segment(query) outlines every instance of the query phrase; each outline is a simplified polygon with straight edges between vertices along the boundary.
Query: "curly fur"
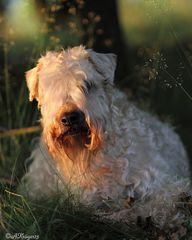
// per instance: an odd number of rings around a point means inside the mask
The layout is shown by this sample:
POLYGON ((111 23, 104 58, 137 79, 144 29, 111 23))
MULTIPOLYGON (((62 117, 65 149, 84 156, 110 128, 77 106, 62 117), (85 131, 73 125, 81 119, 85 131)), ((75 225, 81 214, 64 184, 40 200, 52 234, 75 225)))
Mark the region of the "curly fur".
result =
POLYGON ((176 203, 178 195, 183 192, 189 192, 190 188, 188 159, 182 142, 169 124, 161 122, 154 116, 137 108, 133 103, 129 102, 124 94, 113 87, 113 83, 116 60, 115 54, 98 54, 81 46, 58 52, 47 52, 45 56, 40 58, 36 67, 26 73, 26 77, 31 99, 36 99, 42 115, 41 121, 43 129, 40 145, 34 150, 31 157, 33 161, 29 168, 29 172, 24 177, 25 184, 29 197, 34 198, 47 197, 70 186, 71 190, 76 194, 80 194, 82 201, 88 204, 93 204, 95 208, 108 208, 108 215, 116 220, 133 221, 139 216, 145 217, 152 216, 153 220, 161 226, 165 224, 183 219, 182 213, 177 210, 176 203), (85 114, 85 122, 89 129, 89 135, 83 134, 65 139, 64 134, 66 130, 61 123, 61 118, 65 112, 69 112, 79 109, 85 114), (133 199, 132 205, 129 200, 133 199))

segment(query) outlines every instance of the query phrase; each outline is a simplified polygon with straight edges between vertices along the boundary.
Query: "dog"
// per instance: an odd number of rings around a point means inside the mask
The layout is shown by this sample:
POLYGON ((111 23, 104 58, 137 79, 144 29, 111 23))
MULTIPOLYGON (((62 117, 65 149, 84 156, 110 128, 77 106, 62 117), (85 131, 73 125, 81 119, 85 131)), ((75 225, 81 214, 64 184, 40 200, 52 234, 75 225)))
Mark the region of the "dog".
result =
POLYGON ((29 198, 38 198, 49 197, 59 191, 61 192, 69 186, 72 192, 80 197, 81 201, 105 212, 113 219, 127 222, 136 220, 139 215, 143 218, 150 216, 160 226, 183 219, 183 214, 177 210, 176 204, 179 194, 190 191, 190 176, 187 153, 179 137, 168 123, 163 123, 155 116, 138 108, 135 104, 127 100, 126 95, 116 88, 113 83, 116 66, 116 55, 97 53, 90 49, 85 49, 82 45, 57 52, 49 51, 38 60, 37 66, 26 72, 26 78, 30 101, 36 98, 41 114, 42 136, 39 144, 31 155, 32 162, 24 178, 25 186, 29 198))

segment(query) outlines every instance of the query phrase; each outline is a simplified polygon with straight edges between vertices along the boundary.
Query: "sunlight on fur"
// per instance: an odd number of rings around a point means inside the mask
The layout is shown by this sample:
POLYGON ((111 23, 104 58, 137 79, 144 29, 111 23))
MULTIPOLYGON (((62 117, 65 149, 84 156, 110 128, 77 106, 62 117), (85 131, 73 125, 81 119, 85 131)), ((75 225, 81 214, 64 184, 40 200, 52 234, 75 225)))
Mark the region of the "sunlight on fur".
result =
POLYGON ((121 92, 113 86, 114 76, 116 65, 116 56, 112 54, 105 54, 97 53, 90 49, 86 50, 82 45, 57 52, 48 52, 38 60, 37 66, 26 73, 26 79, 29 90, 29 100, 36 99, 42 116, 41 121, 43 130, 40 142, 41 149, 38 145, 31 155, 33 161, 23 179, 29 198, 49 197, 58 191, 62 191, 67 184, 75 194, 80 193, 82 202, 93 205, 96 210, 102 208, 105 216, 118 221, 135 222, 138 216, 144 218, 150 216, 157 225, 162 227, 166 224, 173 225, 185 221, 185 214, 177 208, 177 200, 180 193, 191 191, 188 158, 184 147, 179 137, 168 123, 163 123, 156 117, 138 108, 132 103, 128 101, 126 95, 121 92), (128 199, 134 199, 132 206, 125 204, 128 199))

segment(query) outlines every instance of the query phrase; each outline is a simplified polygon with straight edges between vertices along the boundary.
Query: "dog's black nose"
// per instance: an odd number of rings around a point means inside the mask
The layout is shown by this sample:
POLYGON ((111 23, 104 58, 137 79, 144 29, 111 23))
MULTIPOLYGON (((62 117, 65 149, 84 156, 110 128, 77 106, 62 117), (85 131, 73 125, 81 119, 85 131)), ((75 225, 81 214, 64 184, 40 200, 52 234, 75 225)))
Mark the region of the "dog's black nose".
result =
POLYGON ((82 123, 83 119, 83 113, 80 111, 72 111, 74 112, 70 112, 64 113, 66 114, 62 117, 61 122, 62 122, 64 126, 69 126, 78 125, 82 123))

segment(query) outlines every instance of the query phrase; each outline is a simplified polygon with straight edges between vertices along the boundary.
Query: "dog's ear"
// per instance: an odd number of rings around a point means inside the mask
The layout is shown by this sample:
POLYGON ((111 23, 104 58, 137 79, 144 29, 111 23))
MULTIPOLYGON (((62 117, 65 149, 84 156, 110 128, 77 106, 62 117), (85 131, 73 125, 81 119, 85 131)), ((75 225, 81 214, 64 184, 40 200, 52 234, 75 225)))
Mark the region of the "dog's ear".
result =
POLYGON ((32 70, 27 71, 25 77, 26 75, 27 88, 28 86, 29 92, 29 100, 32 101, 33 99, 37 99, 38 101, 38 74, 40 67, 39 63, 36 67, 31 69, 32 70))
POLYGON ((116 66, 116 62, 117 56, 114 54, 108 53, 110 54, 97 53, 90 49, 88 49, 89 56, 89 60, 93 65, 95 67, 96 71, 103 75, 106 78, 103 80, 106 80, 110 82, 111 83, 113 83, 114 79, 114 77, 116 66))

